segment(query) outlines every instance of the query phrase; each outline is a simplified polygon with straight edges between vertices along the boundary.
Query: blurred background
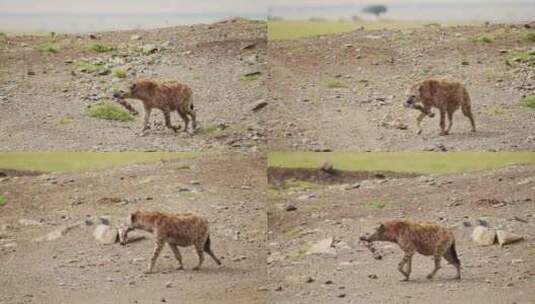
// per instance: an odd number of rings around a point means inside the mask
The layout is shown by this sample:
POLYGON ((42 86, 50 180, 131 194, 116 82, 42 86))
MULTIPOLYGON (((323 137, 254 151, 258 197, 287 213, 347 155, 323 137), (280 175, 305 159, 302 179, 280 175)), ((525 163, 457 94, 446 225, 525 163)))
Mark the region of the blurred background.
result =
POLYGON ((9 33, 64 32, 81 32, 155 28, 178 25, 202 23, 208 23, 234 16, 240 16, 252 19, 265 19, 267 10, 267 0, 254 1, 246 0, 89 0, 0 0, 0 31, 9 33))

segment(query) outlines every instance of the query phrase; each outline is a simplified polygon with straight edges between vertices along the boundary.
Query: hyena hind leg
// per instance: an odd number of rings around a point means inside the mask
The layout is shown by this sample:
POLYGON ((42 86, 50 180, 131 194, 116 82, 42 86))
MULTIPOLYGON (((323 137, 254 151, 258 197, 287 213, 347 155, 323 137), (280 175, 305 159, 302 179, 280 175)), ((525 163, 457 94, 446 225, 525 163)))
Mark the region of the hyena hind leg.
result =
POLYGON ((196 251, 198 255, 199 260, 198 265, 193 268, 193 270, 200 270, 201 267, 204 261, 204 256, 203 245, 196 243, 195 246, 196 251))
POLYGON ((461 268, 460 261, 457 256, 454 245, 453 244, 443 256, 446 260, 449 263, 455 267, 456 269, 457 275, 456 273, 455 279, 461 279, 461 268))
POLYGON ((434 268, 432 272, 427 275, 427 279, 431 280, 437 272, 441 267, 441 263, 440 265, 441 259, 442 257, 439 255, 435 255, 434 258, 434 268))
POLYGON ((215 255, 211 249, 210 243, 210 238, 208 237, 205 243, 204 248, 204 252, 205 252, 215 261, 217 265, 221 265, 221 263, 220 261, 215 255))
POLYGON ((189 119, 188 115, 185 113, 180 112, 182 111, 177 111, 180 116, 182 119, 184 123, 184 130, 182 131, 187 132, 188 129, 189 119))

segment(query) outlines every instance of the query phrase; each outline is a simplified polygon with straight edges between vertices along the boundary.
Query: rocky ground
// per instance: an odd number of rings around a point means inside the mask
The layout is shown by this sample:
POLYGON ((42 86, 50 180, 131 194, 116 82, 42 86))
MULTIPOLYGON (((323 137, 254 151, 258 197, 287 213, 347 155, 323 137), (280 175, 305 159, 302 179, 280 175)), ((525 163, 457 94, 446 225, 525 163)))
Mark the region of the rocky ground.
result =
POLYGON ((0 278, 0 303, 249 303, 265 303, 266 292, 261 288, 265 285, 266 273, 265 234, 267 223, 264 198, 266 188, 265 159, 257 155, 236 154, 223 156, 206 156, 201 158, 174 160, 157 163, 132 165, 122 168, 80 173, 38 175, 34 176, 7 176, 0 180, 0 193, 7 201, 2 207, 2 218, 0 230, 0 263, 3 272, 0 278), (208 257, 199 273, 191 269, 198 262, 193 248, 182 248, 185 270, 175 270, 177 265, 171 250, 165 247, 156 265, 157 273, 148 275, 143 274, 153 250, 153 243, 151 234, 139 232, 145 239, 123 246, 116 244, 103 245, 94 239, 93 232, 99 223, 107 220, 112 227, 120 227, 128 214, 140 208, 178 212, 191 212, 205 216, 210 221, 213 251, 222 259, 223 266, 219 267, 208 257))
POLYGON ((535 222, 535 166, 511 166, 495 170, 449 175, 430 175, 417 177, 374 179, 334 185, 296 184, 289 188, 271 187, 268 211, 268 255, 269 299, 274 303, 531 303, 535 298, 535 244, 534 240, 535 222), (401 217, 438 222, 454 229, 457 241, 456 245, 462 264, 462 281, 453 280, 455 269, 443 261, 443 267, 432 282, 424 278, 433 268, 432 258, 416 255, 413 261, 413 270, 410 282, 401 282, 402 276, 396 269, 403 252, 393 243, 376 243, 376 247, 383 256, 382 260, 375 260, 369 250, 358 242, 359 236, 374 229, 380 221, 394 217, 401 217), (470 238, 474 228, 486 224, 490 230, 499 229, 525 237, 523 241, 501 247, 497 245, 480 246, 470 238))
POLYGON ((533 131, 535 127, 535 111, 519 104, 519 98, 535 91, 535 75, 532 67, 517 54, 533 50, 535 43, 526 37, 532 30, 519 25, 459 26, 447 27, 432 25, 418 29, 400 30, 359 30, 354 32, 291 40, 269 41, 269 53, 270 77, 268 83, 270 95, 270 115, 268 123, 268 140, 270 149, 388 151, 415 150, 535 150, 533 131), (417 136, 415 125, 416 111, 403 108, 406 85, 432 75, 446 76, 465 83, 471 96, 478 130, 475 134, 470 133, 469 122, 459 111, 455 115, 451 136, 439 137, 438 115, 424 120, 424 133, 417 136))
MULTIPOLYGON (((254 150, 264 145, 263 110, 253 111, 254 107, 265 100, 267 92, 264 82, 266 67, 266 23, 235 19, 231 19, 223 22, 161 29, 95 33, 90 35, 0 36, 0 138, 2 151, 25 150, 170 150, 174 151, 197 150, 254 150), (109 98, 115 90, 126 89, 133 80, 138 78, 171 79, 187 83, 194 90, 194 101, 202 128, 197 135, 191 137, 182 133, 177 135, 162 127, 163 115, 158 111, 153 111, 153 130, 141 135, 142 115, 131 122, 115 122, 88 117, 85 113, 87 106, 109 98), (260 74, 244 80, 242 76, 249 73, 260 74), (116 73, 117 68, 125 72, 124 78, 116 73), (106 46, 114 49, 106 52, 106 46)), ((143 114, 141 102, 132 100, 131 104, 143 114)), ((171 120, 175 125, 182 121, 174 112, 171 120)))

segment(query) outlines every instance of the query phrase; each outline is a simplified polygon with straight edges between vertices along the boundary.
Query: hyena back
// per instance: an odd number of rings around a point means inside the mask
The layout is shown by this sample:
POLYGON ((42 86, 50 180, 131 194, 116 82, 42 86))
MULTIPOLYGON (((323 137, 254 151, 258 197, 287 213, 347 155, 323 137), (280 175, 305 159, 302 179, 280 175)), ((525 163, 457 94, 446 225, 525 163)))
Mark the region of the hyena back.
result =
POLYGON ((440 126, 441 130, 440 135, 448 135, 453 123, 453 116, 454 112, 461 108, 462 113, 469 119, 472 127, 471 131, 475 132, 476 128, 474 119, 471 108, 471 101, 466 87, 461 83, 443 78, 434 77, 414 84, 409 87, 407 91, 407 99, 405 103, 406 107, 417 109, 422 112, 417 119, 418 134, 422 133, 421 122, 425 116, 433 117, 434 115, 431 111, 432 107, 438 108, 440 112, 440 126), (448 124, 447 129, 445 123, 446 115, 448 120, 448 124))
POLYGON ((174 81, 158 82, 151 80, 137 80, 130 87, 128 92, 121 92, 114 94, 114 97, 120 99, 119 103, 131 112, 133 108, 126 103, 123 99, 138 99, 142 101, 145 111, 143 130, 149 129, 149 121, 151 112, 153 108, 159 109, 163 112, 166 126, 176 132, 178 131, 178 127, 172 126, 170 118, 170 113, 176 111, 182 119, 184 123, 184 131, 187 132, 190 119, 193 131, 197 128, 196 116, 196 111, 194 108, 192 95, 194 95, 190 87, 184 84, 174 81))
POLYGON ((121 244, 125 245, 127 240, 127 235, 129 231, 136 229, 152 232, 155 236, 156 245, 146 273, 152 273, 156 260, 166 242, 173 252, 179 264, 178 269, 183 269, 182 258, 178 246, 183 247, 194 246, 198 255, 199 259, 198 265, 192 269, 199 270, 204 261, 204 253, 206 253, 215 261, 217 265, 222 265, 211 249, 211 245, 209 232, 208 223, 205 219, 189 213, 177 214, 170 214, 158 212, 140 211, 130 214, 128 227, 120 233, 121 244))
POLYGON ((405 280, 408 280, 412 269, 412 257, 417 252, 423 255, 434 257, 435 266, 432 272, 427 275, 427 279, 432 279, 436 273, 441 267, 441 258, 443 257, 456 268, 457 274, 455 278, 460 280, 461 276, 460 268, 461 264, 455 248, 455 238, 453 234, 450 230, 435 223, 423 222, 414 222, 406 220, 389 220, 382 223, 374 232, 371 236, 361 236, 360 240, 369 242, 378 241, 384 241, 397 243, 404 252, 404 256, 397 269, 405 276, 405 280))

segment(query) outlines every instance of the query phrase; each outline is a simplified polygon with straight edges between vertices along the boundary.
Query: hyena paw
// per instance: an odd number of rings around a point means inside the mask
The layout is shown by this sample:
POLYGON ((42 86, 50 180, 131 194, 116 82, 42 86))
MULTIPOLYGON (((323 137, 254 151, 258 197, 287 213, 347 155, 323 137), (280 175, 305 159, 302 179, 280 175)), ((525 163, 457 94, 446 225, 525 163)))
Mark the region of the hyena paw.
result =
POLYGON ((200 267, 198 266, 196 266, 192 269, 195 271, 199 271, 200 269, 200 267))
POLYGON ((176 268, 178 270, 182 270, 185 268, 181 265, 176 268))
POLYGON ((420 135, 422 133, 422 129, 418 129, 416 133, 418 135, 420 135))
POLYGON ((428 274, 427 277, 428 280, 432 280, 433 278, 433 274, 428 274))

